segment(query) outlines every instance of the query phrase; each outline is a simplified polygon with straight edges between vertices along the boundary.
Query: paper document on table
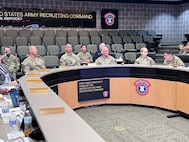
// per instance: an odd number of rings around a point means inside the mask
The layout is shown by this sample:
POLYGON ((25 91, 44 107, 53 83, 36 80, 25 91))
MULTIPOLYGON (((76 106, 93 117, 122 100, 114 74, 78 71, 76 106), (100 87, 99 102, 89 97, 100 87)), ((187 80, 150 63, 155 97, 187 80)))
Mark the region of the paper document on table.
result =
POLYGON ((46 107, 41 107, 39 111, 41 115, 42 114, 53 113, 58 113, 65 112, 65 108, 61 106, 50 106, 46 107))

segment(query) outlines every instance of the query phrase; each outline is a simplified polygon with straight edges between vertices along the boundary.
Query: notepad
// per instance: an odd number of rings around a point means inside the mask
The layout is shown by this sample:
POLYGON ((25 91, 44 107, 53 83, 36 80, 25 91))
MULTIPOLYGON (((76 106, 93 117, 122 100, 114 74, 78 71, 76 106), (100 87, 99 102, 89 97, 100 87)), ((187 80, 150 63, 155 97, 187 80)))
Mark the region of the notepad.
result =
POLYGON ((59 66, 59 69, 68 69, 68 67, 66 66, 59 66))
POLYGON ((50 107, 51 106, 47 107, 41 107, 39 110, 40 114, 44 114, 55 113, 60 113, 65 112, 65 108, 61 106, 54 106, 50 107))
POLYGON ((27 83, 30 84, 35 84, 42 83, 42 80, 40 79, 37 79, 33 80, 27 80, 27 83))
POLYGON ((48 92, 48 88, 30 88, 30 92, 33 93, 39 93, 44 92, 48 92))

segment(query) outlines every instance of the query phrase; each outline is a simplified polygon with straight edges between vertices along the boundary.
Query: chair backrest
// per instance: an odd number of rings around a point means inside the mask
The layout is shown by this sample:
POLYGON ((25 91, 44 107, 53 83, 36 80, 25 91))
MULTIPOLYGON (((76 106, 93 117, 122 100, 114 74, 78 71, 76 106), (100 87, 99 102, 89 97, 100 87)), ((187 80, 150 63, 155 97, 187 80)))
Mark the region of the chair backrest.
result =
POLYGON ((97 46, 98 45, 90 44, 88 45, 87 46, 87 51, 91 53, 92 54, 96 53, 98 49, 97 46))
POLYGON ((145 42, 150 43, 154 43, 153 38, 154 37, 150 35, 148 36, 143 36, 144 43, 145 42))
POLYGON ((54 37, 43 37, 43 44, 46 46, 51 45, 55 45, 54 37))
POLYGON ((42 42, 40 37, 30 37, 29 40, 30 45, 42 45, 42 42))
POLYGON ((78 37, 78 32, 75 30, 70 30, 66 33, 68 33, 68 37, 78 37))
POLYGON ((142 36, 143 36, 147 35, 147 31, 145 30, 137 30, 137 35, 142 36))
POLYGON ((27 46, 28 44, 28 39, 25 37, 16 37, 16 46, 27 46))
POLYGON ((84 44, 87 45, 91 43, 90 40, 89 36, 85 37, 79 37, 80 44, 84 44))
POLYGON ((0 37, 6 36, 5 35, 5 34, 4 30, 0 30, 0 37))
POLYGON ((82 37, 88 37, 89 35, 88 31, 84 30, 79 30, 81 31, 78 31, 79 36, 82 37))
POLYGON ((123 38, 123 43, 132 43, 132 38, 129 36, 123 36, 122 40, 123 38))
POLYGON ((49 37, 55 37, 55 30, 45 30, 44 32, 44 36, 49 37))
POLYGON ((99 35, 103 37, 104 36, 109 36, 109 31, 107 30, 100 30, 99 33, 99 35))
POLYGON ((27 29, 23 29, 19 31, 19 35, 20 37, 24 37, 28 38, 31 37, 31 31, 27 29))
POLYGON ((38 51, 38 55, 43 56, 47 55, 46 54, 46 50, 45 46, 41 45, 36 45, 37 51, 38 51))
POLYGON ((124 57, 123 53, 115 53, 115 58, 118 59, 121 57, 123 60, 124 58, 124 57))
POLYGON ((99 32, 96 30, 93 30, 89 31, 89 36, 94 37, 98 37, 99 36, 99 32))
POLYGON ((67 31, 65 30, 56 30, 56 36, 59 37, 67 37, 67 31))
POLYGON ((67 43, 67 38, 65 37, 56 37, 55 40, 56 44, 60 46, 62 45, 66 45, 67 43))
POLYGON ((103 36, 102 38, 102 42, 106 44, 112 44, 112 40, 111 36, 103 36))
POLYGON ((118 36, 119 34, 120 33, 116 30, 110 30, 109 33, 109 35, 113 37, 114 36, 118 36))
POLYGON ((43 60, 44 58, 46 68, 55 68, 59 67, 59 60, 58 56, 43 56, 43 60))
POLYGON ((146 43, 136 43, 136 48, 139 52, 142 47, 147 47, 146 43))
POLYGON ((65 49, 65 45, 61 45, 60 48, 60 53, 62 53, 62 54, 66 52, 65 49))
POLYGON ((129 61, 127 62, 130 63, 134 63, 134 62, 136 59, 136 52, 127 52, 123 55, 125 56, 125 60, 129 61))
POLYGON ((2 37, 1 40, 1 45, 4 46, 13 46, 14 44, 13 38, 11 37, 2 37))
POLYGON ((123 45, 121 44, 112 44, 111 46, 113 51, 117 53, 121 53, 123 48, 123 45))
POLYGON ((102 42, 100 37, 98 36, 92 36, 91 39, 91 43, 94 44, 98 45, 99 44, 102 42))
POLYGON ((123 43, 122 38, 121 36, 113 36, 112 38, 112 42, 115 44, 122 44, 123 43))
POLYGON ((44 31, 42 30, 37 29, 32 31, 32 35, 35 37, 41 37, 41 39, 44 35, 44 31))
POLYGON ((135 30, 129 30, 127 31, 129 36, 137 36, 137 31, 135 30))
POLYGON ((14 38, 18 36, 18 31, 16 30, 11 30, 13 29, 9 30, 6 30, 6 36, 9 37, 14 37, 14 38))
POLYGON ((119 30, 119 35, 122 36, 128 36, 127 30, 119 30))
POLYGON ((27 55, 28 54, 29 46, 18 46, 17 49, 17 53, 18 57, 23 57, 27 55))
POLYGON ((156 36, 156 30, 147 30, 147 35, 156 36))
POLYGON ((136 51, 135 44, 133 43, 126 43, 128 44, 124 44, 124 49, 127 51, 136 51))
POLYGON ((109 52, 112 52, 112 48, 111 48, 110 44, 106 44, 104 45, 108 48, 109 52))
POLYGON ((79 42, 78 37, 68 37, 67 40, 68 38, 68 43, 72 44, 73 46, 79 44, 79 42))
POLYGON ((58 56, 59 56, 60 52, 60 49, 58 45, 48 45, 47 48, 47 52, 49 55, 58 56))
POLYGON ((134 43, 142 43, 143 41, 143 37, 141 36, 132 36, 132 39, 134 43))
POLYGON ((80 44, 78 45, 74 45, 74 53, 76 53, 76 54, 80 52, 81 50, 81 45, 80 44))

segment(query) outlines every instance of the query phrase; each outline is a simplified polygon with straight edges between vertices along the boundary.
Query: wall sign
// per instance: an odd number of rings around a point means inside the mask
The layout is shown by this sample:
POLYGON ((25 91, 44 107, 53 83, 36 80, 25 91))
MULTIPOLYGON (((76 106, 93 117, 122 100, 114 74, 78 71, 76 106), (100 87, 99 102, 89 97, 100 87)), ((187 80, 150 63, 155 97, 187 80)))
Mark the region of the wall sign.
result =
POLYGON ((118 10, 114 9, 104 9, 102 10, 101 11, 101 23, 102 29, 118 29, 118 10))
POLYGON ((91 28, 96 27, 96 12, 94 11, 73 10, 61 10, 55 9, 57 10, 41 9, 28 9, 4 8, 0 8, 0 25, 7 26, 20 26, 27 27, 35 25, 36 26, 43 27, 41 26, 50 27, 89 27, 91 28))
POLYGON ((106 79, 84 80, 78 81, 78 102, 83 101, 93 100, 97 99, 101 99, 108 98, 110 97, 109 86, 109 79, 106 78, 106 79))

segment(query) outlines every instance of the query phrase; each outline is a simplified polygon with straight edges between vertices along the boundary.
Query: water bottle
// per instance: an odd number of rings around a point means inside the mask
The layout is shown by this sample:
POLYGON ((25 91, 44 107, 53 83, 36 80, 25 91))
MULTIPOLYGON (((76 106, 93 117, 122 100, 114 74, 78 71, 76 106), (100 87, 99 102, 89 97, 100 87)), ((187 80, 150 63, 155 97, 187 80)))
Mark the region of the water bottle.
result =
POLYGON ((33 131, 32 124, 32 117, 29 112, 29 110, 27 110, 25 114, 24 121, 24 133, 26 137, 27 135, 27 138, 32 131, 33 131))
POLYGON ((18 121, 16 116, 14 112, 13 111, 10 115, 9 121, 10 131, 12 133, 19 131, 18 130, 18 121))
POLYGON ((8 123, 9 121, 9 104, 6 102, 4 102, 2 108, 2 117, 3 123, 8 123))

